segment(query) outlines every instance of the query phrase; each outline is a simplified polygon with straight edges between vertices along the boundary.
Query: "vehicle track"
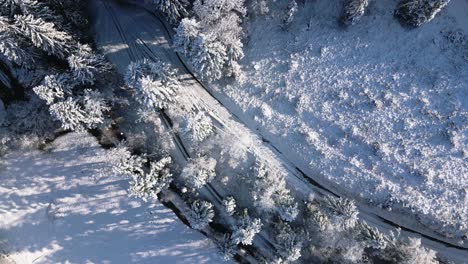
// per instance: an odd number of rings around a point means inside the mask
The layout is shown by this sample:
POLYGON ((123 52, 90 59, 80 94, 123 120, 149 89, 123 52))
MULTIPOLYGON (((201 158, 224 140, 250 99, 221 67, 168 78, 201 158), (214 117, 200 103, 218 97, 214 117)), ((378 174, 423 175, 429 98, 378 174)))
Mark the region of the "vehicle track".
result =
MULTIPOLYGON (((173 128, 173 123, 169 116, 165 113, 164 109, 158 112, 158 113, 166 128, 169 131, 178 151, 183 157, 185 162, 188 162, 191 158, 191 157, 180 136, 173 128)), ((108 5, 107 1, 103 0, 104 5, 111 16, 118 29, 120 36, 127 46, 127 50, 131 50, 127 37, 123 37, 122 30, 115 13, 108 5)), ((223 198, 215 188, 208 182, 205 187, 208 192, 214 199, 218 206, 222 206, 222 202, 223 198)), ((263 245, 257 245, 264 249, 266 245, 270 252, 275 252, 276 250, 275 246, 262 234, 257 234, 257 238, 258 237, 263 245)), ((141 52, 146 55, 152 59, 157 59, 157 56, 151 52, 151 50, 148 46, 144 45, 147 49, 140 49, 140 53, 141 52)), ((136 60, 137 57, 133 51, 128 53, 132 60, 136 60)), ((142 42, 139 44, 144 44, 143 40, 136 38, 135 41, 142 42)))

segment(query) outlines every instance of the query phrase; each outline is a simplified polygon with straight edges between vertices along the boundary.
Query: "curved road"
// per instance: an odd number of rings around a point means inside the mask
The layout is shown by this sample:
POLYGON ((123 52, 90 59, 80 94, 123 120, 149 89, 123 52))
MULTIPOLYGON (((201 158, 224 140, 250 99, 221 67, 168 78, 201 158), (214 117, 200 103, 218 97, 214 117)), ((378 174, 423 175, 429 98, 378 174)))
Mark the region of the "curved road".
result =
MULTIPOLYGON (((91 2, 95 20, 96 36, 96 42, 108 59, 113 62, 121 73, 125 72, 127 65, 132 61, 144 58, 159 59, 168 63, 179 70, 181 74, 180 78, 189 95, 197 107, 201 107, 210 114, 217 124, 217 128, 227 133, 242 135, 240 141, 253 153, 260 153, 266 160, 279 161, 289 172, 291 176, 286 178, 288 186, 292 186, 306 197, 311 189, 320 194, 336 194, 317 182, 307 175, 297 166, 281 153, 282 152, 261 135, 256 134, 255 130, 242 123, 238 117, 221 104, 219 100, 209 92, 203 84, 197 80, 177 54, 170 48, 170 30, 164 21, 145 9, 136 5, 108 0, 96 0, 91 2)), ((464 263, 468 257, 468 250, 452 241, 428 230, 415 230, 400 223, 393 222, 379 215, 372 209, 360 204, 360 218, 366 220, 369 224, 377 227, 382 230, 386 230, 401 227, 403 235, 420 234, 424 245, 439 252, 443 252, 457 262, 464 263)), ((183 142, 175 135, 175 143, 182 152, 185 160, 188 156, 184 148, 183 142)), ((162 119, 166 122, 166 126, 171 126, 170 120, 165 114, 162 119)), ((218 196, 214 188, 210 188, 214 196, 218 196)))

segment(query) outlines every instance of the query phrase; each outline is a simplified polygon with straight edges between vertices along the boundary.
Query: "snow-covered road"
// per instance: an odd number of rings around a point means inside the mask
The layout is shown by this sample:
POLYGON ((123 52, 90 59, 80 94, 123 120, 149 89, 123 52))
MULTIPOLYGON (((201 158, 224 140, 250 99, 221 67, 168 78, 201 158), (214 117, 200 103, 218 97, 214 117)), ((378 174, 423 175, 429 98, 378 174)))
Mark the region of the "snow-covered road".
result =
MULTIPOLYGON (((307 168, 299 168, 265 139, 251 128, 248 123, 244 124, 232 113, 207 91, 194 77, 187 69, 176 53, 173 52, 170 46, 170 39, 167 26, 157 17, 143 8, 132 4, 117 3, 113 1, 100 0, 92 2, 92 9, 95 13, 96 37, 97 43, 104 53, 117 67, 122 74, 125 70, 128 64, 132 61, 144 58, 156 58, 169 63, 180 71, 184 87, 190 90, 194 100, 204 108, 222 126, 224 130, 242 136, 242 142, 254 153, 266 159, 270 159, 281 163, 290 173, 291 177, 287 177, 288 185, 301 192, 305 195, 312 190, 321 194, 330 192, 332 184, 323 182, 318 183, 311 177, 307 177, 302 171, 307 172, 307 168), (328 190, 324 186, 328 186, 328 190)), ((399 226, 403 228, 403 235, 410 235, 415 233, 424 234, 423 242, 427 247, 432 248, 440 252, 445 252, 460 261, 468 258, 468 252, 453 241, 442 237, 429 230, 408 223, 389 221, 376 214, 376 210, 365 205, 360 205, 360 216, 371 224, 383 229, 389 229, 399 226)))

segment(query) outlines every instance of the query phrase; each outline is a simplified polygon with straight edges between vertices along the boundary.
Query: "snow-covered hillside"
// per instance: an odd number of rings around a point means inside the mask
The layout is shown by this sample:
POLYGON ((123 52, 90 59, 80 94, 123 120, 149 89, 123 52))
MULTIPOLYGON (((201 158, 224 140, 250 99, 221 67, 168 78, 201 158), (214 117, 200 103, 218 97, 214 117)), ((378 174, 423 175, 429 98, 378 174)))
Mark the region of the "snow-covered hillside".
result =
POLYGON ((10 153, 0 161, 0 262, 9 260, 19 264, 34 263, 221 263, 222 261, 213 243, 202 235, 182 224, 175 214, 158 202, 145 203, 135 198, 129 198, 127 191, 128 179, 119 175, 115 175, 109 167, 109 152, 101 148, 93 137, 86 133, 72 133, 55 140, 45 152, 17 151, 10 153), (2 256, 5 252, 8 257, 2 256))
POLYGON ((422 222, 441 233, 460 238, 468 232, 468 168, 467 164, 468 138, 468 1, 456 0, 430 23, 413 30, 403 28, 393 16, 395 1, 372 1, 364 17, 354 26, 344 29, 338 23, 341 7, 340 1, 317 0, 303 3, 289 28, 285 31, 280 25, 287 1, 269 1, 270 13, 251 19, 246 25, 249 37, 244 49, 245 57, 241 62, 245 73, 245 82, 217 84, 217 94, 229 96, 225 102, 237 108, 246 121, 256 127, 293 160, 312 175, 319 175, 335 188, 352 197, 358 197, 389 210, 415 213, 422 222))

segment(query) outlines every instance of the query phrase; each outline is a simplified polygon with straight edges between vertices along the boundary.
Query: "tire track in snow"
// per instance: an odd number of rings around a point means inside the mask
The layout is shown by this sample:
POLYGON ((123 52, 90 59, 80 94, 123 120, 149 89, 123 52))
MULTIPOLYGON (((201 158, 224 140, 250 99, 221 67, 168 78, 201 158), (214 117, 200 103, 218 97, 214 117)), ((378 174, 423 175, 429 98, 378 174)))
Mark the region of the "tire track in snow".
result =
MULTIPOLYGON (((170 133, 173 140, 177 149, 183 157, 185 162, 188 162, 191 158, 191 157, 187 149, 183 143, 179 134, 173 130, 173 122, 163 109, 162 111, 159 111, 159 115, 169 133, 170 133)), ((110 8, 106 3, 105 5, 108 12, 112 18, 114 25, 115 23, 120 36, 125 43, 128 49, 131 50, 128 40, 126 36, 124 37, 123 31, 117 17, 111 6, 110 8)), ((217 202, 218 206, 222 206, 222 202, 223 196, 209 183, 207 183, 205 187, 208 192, 215 199, 213 200, 217 202)), ((257 248, 265 248, 266 245, 271 252, 276 252, 276 247, 262 234, 260 233, 256 235, 261 241, 262 245, 256 245, 257 248)), ((145 54, 154 59, 158 58, 144 42, 141 38, 136 37, 134 41, 139 42, 147 49, 139 49, 141 53, 145 54)), ((133 60, 137 57, 132 50, 129 54, 131 59, 133 60)), ((108 1, 106 0, 102 0, 103 3, 108 1)), ((139 48, 135 44, 135 48, 139 48)), ((244 249, 248 251, 248 249, 244 249)))

